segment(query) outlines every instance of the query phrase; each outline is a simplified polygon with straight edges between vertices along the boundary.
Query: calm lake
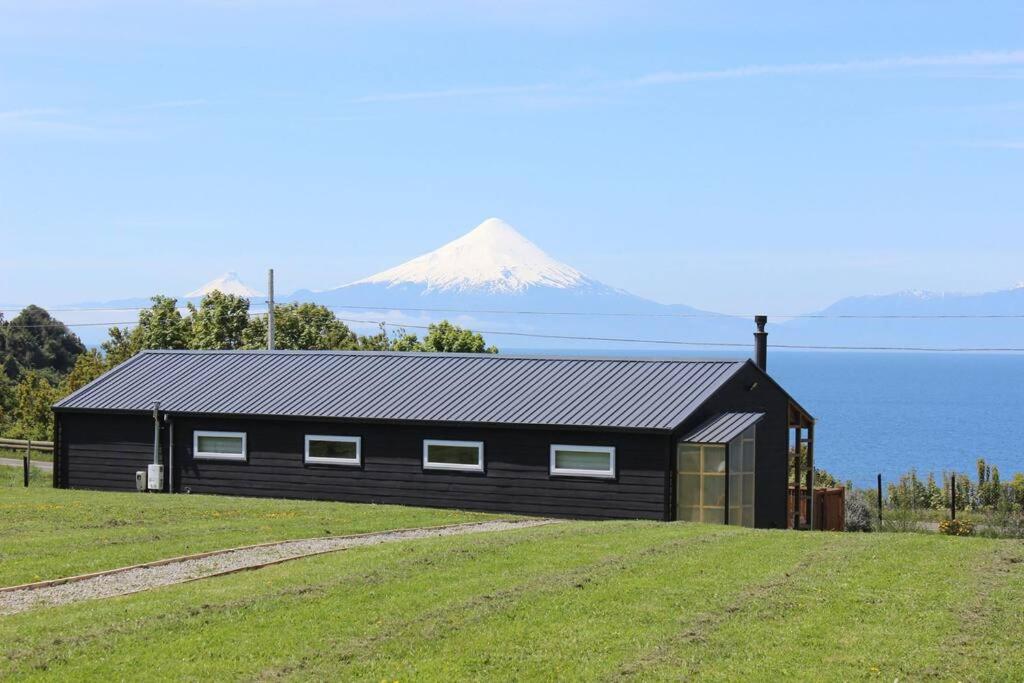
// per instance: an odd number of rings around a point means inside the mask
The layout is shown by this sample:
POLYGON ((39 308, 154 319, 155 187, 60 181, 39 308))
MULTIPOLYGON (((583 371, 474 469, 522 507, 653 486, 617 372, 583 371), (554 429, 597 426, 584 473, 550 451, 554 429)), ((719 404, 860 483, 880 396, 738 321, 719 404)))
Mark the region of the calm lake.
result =
MULTIPOLYGON (((771 373, 816 419, 816 465, 858 485, 872 485, 879 472, 888 482, 914 467, 921 474, 954 470, 974 475, 979 456, 998 467, 1003 478, 1015 471, 1024 472, 1024 355, 819 352, 795 352, 770 350, 768 364, 771 373)), ((566 355, 688 356, 679 354, 626 351, 604 352, 556 351, 566 355)))

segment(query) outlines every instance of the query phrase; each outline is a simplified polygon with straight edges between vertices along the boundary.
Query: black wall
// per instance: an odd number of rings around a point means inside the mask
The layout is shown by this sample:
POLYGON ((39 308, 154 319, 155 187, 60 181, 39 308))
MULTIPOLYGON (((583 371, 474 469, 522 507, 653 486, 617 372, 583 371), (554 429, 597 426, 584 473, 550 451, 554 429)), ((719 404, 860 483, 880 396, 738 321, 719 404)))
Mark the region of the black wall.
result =
POLYGON ((126 491, 135 490, 135 473, 153 461, 153 421, 151 416, 135 416, 72 414, 58 414, 60 446, 57 465, 59 482, 61 487, 126 491))
MULTIPOLYGON (((630 518, 665 519, 669 438, 666 434, 606 433, 555 430, 366 424, 258 419, 176 417, 174 421, 175 490, 201 493, 314 499, 423 506, 585 518, 630 518), (552 443, 615 446, 618 475, 615 480, 549 476, 549 448, 552 443), (485 473, 424 470, 422 464, 423 439, 484 441, 485 473), (303 464, 305 434, 349 435, 362 437, 362 467, 303 464), (192 459, 193 430, 246 431, 248 462, 199 460, 192 459)), ((134 489, 134 472, 152 460, 152 420, 151 416, 61 415, 63 451, 69 468, 62 484, 70 487, 127 490, 134 489)), ((165 429, 164 463, 169 429, 165 429)))

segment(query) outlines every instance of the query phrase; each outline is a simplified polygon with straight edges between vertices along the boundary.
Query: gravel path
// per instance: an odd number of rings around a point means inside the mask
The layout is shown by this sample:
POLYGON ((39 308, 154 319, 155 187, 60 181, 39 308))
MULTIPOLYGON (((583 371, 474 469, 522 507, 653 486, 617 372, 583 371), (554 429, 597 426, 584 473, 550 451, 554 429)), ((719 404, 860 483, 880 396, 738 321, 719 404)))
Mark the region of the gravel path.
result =
MULTIPOLYGON (((23 463, 22 460, 11 458, 0 458, 0 466, 23 467, 23 463)), ((33 467, 37 467, 44 470, 52 471, 53 467, 53 462, 32 460, 30 465, 33 467)))
POLYGON ((536 519, 520 521, 499 521, 454 525, 443 527, 382 532, 359 535, 290 541, 256 547, 243 548, 155 566, 140 566, 64 583, 33 588, 29 587, 0 592, 0 615, 12 614, 35 608, 117 596, 219 575, 318 554, 365 546, 409 540, 528 528, 552 523, 556 520, 536 519))

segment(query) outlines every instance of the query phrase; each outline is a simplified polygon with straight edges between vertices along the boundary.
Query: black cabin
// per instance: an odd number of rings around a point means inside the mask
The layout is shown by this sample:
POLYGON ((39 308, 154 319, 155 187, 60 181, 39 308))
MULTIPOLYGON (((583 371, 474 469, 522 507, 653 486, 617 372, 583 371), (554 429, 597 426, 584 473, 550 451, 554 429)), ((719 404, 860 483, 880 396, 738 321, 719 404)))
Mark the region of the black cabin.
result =
POLYGON ((136 473, 158 464, 150 484, 166 491, 416 505, 583 518, 634 518, 700 521, 762 527, 787 527, 788 452, 813 434, 813 419, 775 382, 752 361, 513 356, 480 354, 314 351, 144 351, 56 404, 54 486, 127 491, 136 489, 136 473))

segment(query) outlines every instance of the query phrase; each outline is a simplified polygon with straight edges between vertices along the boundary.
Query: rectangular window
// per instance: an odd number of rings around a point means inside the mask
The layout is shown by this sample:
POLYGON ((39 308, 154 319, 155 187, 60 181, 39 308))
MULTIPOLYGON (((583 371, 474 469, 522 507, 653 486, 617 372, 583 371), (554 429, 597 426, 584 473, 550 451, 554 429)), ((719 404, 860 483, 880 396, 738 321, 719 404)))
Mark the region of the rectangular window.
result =
POLYGON ((615 448, 604 446, 591 446, 559 445, 551 445, 550 452, 550 474, 555 475, 615 478, 615 448))
POLYGON ((466 441, 423 440, 423 468, 428 469, 437 469, 458 470, 482 472, 484 468, 484 442, 466 441))
POLYGON ((246 432, 204 431, 194 431, 193 457, 197 459, 245 461, 247 457, 246 438, 246 432))
POLYGON ((347 436, 317 435, 305 435, 305 445, 304 462, 316 464, 346 465, 357 466, 361 465, 361 437, 347 436))

